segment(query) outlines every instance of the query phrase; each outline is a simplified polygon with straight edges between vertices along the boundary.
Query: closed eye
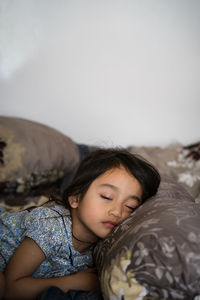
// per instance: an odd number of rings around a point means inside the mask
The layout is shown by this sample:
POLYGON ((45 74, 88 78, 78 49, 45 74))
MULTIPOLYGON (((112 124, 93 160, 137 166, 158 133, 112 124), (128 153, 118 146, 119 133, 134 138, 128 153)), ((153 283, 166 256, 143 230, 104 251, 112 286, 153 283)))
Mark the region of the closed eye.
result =
POLYGON ((111 198, 104 195, 100 195, 103 199, 109 200, 113 200, 111 198))
POLYGON ((127 205, 125 206, 133 212, 133 210, 134 212, 136 208, 135 207, 127 206, 127 205))

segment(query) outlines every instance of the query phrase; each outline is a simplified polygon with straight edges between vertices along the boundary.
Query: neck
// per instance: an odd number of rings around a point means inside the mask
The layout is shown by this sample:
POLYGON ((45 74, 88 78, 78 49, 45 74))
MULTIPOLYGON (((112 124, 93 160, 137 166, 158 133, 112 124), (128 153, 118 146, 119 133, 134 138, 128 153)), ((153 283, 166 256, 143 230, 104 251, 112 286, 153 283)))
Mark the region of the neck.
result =
POLYGON ((94 244, 90 241, 84 241, 77 238, 73 233, 72 231, 72 237, 77 241, 81 243, 88 244, 89 245, 90 244, 94 244))
POLYGON ((94 234, 87 232, 83 225, 81 223, 78 218, 77 213, 75 209, 71 209, 72 223, 71 229, 73 246, 74 246, 75 250, 82 252, 88 249, 97 242, 98 238, 94 236, 94 234), (82 238, 83 236, 83 240, 82 238))

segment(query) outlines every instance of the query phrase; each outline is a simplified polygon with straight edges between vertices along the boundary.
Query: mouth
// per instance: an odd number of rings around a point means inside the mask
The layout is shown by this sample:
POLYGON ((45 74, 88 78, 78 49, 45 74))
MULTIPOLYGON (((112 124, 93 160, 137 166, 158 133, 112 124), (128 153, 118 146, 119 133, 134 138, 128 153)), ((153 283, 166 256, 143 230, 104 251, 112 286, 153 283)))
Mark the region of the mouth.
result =
POLYGON ((103 223, 105 227, 113 229, 115 226, 116 228, 117 223, 109 221, 105 221, 107 222, 103 222, 103 223))

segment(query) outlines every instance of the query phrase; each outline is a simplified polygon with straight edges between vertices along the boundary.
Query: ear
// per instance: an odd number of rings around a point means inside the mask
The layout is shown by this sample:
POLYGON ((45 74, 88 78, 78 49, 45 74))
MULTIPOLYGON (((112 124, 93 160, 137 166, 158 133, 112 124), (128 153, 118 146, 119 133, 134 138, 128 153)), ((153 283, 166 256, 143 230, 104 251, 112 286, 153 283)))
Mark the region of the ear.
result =
POLYGON ((78 196, 70 196, 68 200, 69 204, 70 204, 71 208, 77 208, 79 204, 79 201, 78 196))

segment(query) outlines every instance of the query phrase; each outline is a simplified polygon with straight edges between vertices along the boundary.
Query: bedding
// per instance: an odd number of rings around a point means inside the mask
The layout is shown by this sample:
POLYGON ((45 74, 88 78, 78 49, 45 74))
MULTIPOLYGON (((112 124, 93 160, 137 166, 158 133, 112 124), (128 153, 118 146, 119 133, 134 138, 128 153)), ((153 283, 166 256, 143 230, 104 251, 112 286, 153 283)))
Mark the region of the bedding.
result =
POLYGON ((50 194, 59 195, 59 187, 60 181, 66 173, 74 172, 80 160, 80 153, 77 145, 72 139, 58 131, 50 127, 37 122, 32 121, 19 118, 0 116, 0 202, 2 206, 16 210, 24 209, 30 206, 38 206, 48 201, 50 194))
POLYGON ((23 119, 10 117, 2 117, 0 119, 0 131, 1 153, 1 170, 0 177, 1 189, 3 188, 5 193, 28 193, 31 188, 49 182, 54 182, 63 176, 65 172, 73 170, 79 161, 79 154, 77 146, 71 139, 58 131, 54 129, 39 123, 23 119))
POLYGON ((179 183, 189 192, 196 202, 200 202, 200 142, 191 145, 173 144, 162 148, 160 147, 143 147, 129 146, 128 150, 133 153, 138 153, 148 160, 152 162, 157 168, 161 173, 168 175, 174 179, 174 181, 179 183))
MULTIPOLYGON (((140 147, 131 145, 126 149, 133 153, 140 154, 156 166, 162 175, 162 181, 157 195, 145 203, 139 208, 124 222, 116 228, 104 241, 100 241, 95 249, 94 256, 98 269, 104 300, 130 300, 193 299, 197 300, 200 293, 200 236, 199 232, 200 224, 200 142, 192 145, 173 144, 166 147, 140 147)), ((12 211, 17 211, 42 205, 49 205, 49 200, 62 197, 63 191, 70 181, 81 159, 97 146, 79 145, 69 137, 52 128, 39 123, 19 118, 5 117, 0 117, 0 206, 12 211)))
POLYGON ((96 264, 99 271, 102 292, 105 299, 125 300, 140 299, 176 299, 189 300, 200 294, 200 235, 199 231, 200 225, 200 204, 195 203, 192 197, 181 186, 165 176, 163 176, 159 190, 156 196, 150 199, 136 210, 133 214, 111 233, 109 237, 102 241, 96 246, 94 254, 96 264))

